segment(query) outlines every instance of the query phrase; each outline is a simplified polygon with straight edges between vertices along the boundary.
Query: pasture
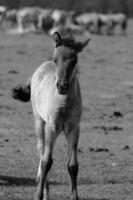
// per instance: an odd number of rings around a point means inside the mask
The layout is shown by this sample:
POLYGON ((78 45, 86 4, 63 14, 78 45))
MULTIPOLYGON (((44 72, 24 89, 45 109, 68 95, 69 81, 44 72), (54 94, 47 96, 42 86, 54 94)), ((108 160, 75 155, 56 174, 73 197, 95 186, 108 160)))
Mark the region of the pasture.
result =
MULTIPOLYGON (((81 124, 81 131, 78 150, 79 166, 78 187, 80 199, 91 200, 133 200, 133 22, 130 20, 127 37, 117 35, 115 36, 91 36, 91 41, 84 51, 79 57, 80 69, 80 79, 83 102, 83 112, 81 124)), ((1 115, 0 124, 0 200, 29 200, 33 199, 36 189, 36 176, 39 159, 36 148, 36 137, 34 129, 34 122, 30 103, 22 103, 11 98, 11 88, 15 86, 19 83, 24 83, 32 74, 37 67, 44 61, 52 58, 53 49, 52 39, 45 35, 28 33, 24 35, 7 35, 0 31, 0 117, 1 115)), ((51 190, 50 193, 51 199, 69 199, 69 184, 68 175, 66 167, 66 141, 62 134, 57 140, 53 157, 54 161, 50 175, 51 190)))

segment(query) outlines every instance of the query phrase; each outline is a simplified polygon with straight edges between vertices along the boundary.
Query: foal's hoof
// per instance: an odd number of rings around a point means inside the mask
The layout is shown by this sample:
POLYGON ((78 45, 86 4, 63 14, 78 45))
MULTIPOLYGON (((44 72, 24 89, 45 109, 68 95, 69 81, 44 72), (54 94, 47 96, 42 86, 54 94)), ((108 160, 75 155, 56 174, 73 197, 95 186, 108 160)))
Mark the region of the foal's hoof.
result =
POLYGON ((34 200, 43 200, 43 197, 39 197, 41 196, 37 194, 35 194, 34 200))
POLYGON ((77 197, 71 197, 71 200, 79 200, 79 198, 77 197))
POLYGON ((44 192, 44 193, 43 197, 41 197, 37 195, 35 195, 34 200, 49 200, 49 195, 48 194, 44 192))
POLYGON ((34 199, 35 200, 41 200, 39 198, 35 196, 34 199))

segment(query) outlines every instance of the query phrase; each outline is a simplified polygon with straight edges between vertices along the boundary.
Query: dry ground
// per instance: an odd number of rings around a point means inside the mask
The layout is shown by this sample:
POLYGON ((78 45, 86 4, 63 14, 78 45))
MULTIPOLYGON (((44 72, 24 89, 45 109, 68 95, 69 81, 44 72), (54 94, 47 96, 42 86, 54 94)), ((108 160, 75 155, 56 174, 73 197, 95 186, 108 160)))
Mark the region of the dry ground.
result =
MULTIPOLYGON (((83 100, 83 115, 81 125, 81 133, 78 152, 80 165, 79 169, 78 186, 80 199, 91 200, 133 200, 133 22, 130 22, 127 37, 117 35, 113 37, 99 36, 92 36, 90 44, 80 56, 79 61, 81 66, 80 71, 80 78, 83 100)), ((36 68, 44 61, 52 57, 52 39, 43 35, 27 34, 22 36, 12 35, 6 35, 0 31, 0 117, 1 115, 0 124, 0 200, 29 200, 33 199, 36 188, 36 184, 35 180, 38 163, 38 157, 36 149, 36 136, 34 132, 34 124, 31 107, 30 103, 21 103, 11 98, 10 93, 12 87, 19 83, 26 81, 36 68)), ((69 182, 66 167, 66 145, 64 136, 60 136, 57 141, 54 156, 54 164, 50 173, 51 191, 51 199, 69 199, 69 182)))

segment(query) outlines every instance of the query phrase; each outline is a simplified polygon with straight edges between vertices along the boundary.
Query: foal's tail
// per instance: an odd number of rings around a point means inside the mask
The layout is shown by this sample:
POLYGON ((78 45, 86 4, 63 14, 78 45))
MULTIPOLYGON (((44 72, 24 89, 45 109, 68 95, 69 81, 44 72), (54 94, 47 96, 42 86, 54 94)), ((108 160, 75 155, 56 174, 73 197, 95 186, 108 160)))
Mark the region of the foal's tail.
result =
POLYGON ((22 84, 15 86, 17 87, 12 88, 11 94, 13 98, 19 100, 23 102, 27 102, 30 101, 31 93, 31 80, 29 81, 24 85, 20 85, 22 84))

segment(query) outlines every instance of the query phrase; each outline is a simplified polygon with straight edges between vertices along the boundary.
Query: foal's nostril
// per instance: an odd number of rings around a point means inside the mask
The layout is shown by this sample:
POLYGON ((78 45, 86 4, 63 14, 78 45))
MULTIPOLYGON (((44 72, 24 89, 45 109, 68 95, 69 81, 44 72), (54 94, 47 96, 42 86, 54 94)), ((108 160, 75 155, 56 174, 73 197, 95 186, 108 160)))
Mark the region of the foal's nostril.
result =
POLYGON ((67 82, 64 83, 63 81, 63 83, 57 82, 57 87, 59 90, 59 91, 63 92, 67 90, 68 90, 69 86, 69 83, 67 82))
POLYGON ((66 83, 62 85, 63 90, 64 89, 68 89, 69 85, 70 84, 66 83))

